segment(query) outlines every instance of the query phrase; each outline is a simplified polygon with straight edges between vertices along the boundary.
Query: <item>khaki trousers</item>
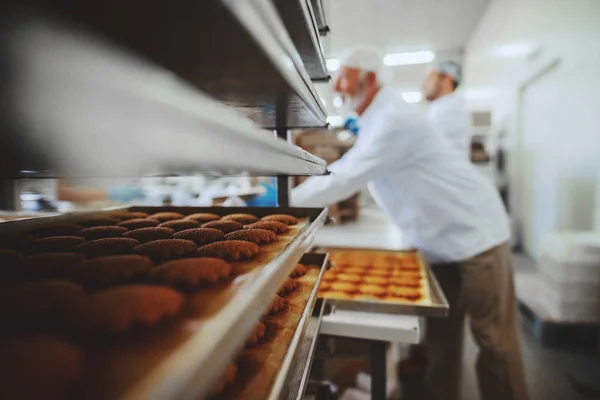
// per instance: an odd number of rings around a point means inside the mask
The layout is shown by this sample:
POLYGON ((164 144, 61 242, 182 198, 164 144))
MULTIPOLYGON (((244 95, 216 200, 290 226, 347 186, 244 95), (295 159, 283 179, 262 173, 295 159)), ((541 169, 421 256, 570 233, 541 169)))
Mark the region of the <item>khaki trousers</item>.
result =
POLYGON ((427 368, 422 387, 422 398, 429 400, 454 400, 459 398, 461 373, 463 336, 465 315, 469 316, 472 333, 479 349, 476 365, 477 377, 481 400, 524 400, 528 398, 522 361, 519 338, 519 329, 512 271, 510 246, 506 243, 459 263, 433 266, 433 270, 450 304, 449 318, 428 318, 425 345, 427 357, 427 368))

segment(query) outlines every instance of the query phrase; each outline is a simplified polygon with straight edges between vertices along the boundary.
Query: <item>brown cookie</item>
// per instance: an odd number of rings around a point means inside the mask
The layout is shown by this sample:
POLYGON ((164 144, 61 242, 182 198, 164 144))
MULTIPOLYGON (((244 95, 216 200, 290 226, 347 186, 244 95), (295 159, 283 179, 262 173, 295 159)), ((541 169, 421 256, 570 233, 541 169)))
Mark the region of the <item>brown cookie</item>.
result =
POLYGON ((104 226, 117 225, 120 221, 119 219, 107 217, 100 217, 98 218, 91 218, 79 221, 78 224, 83 226, 84 227, 104 226))
POLYGON ((387 290, 383 287, 379 285, 369 284, 361 284, 363 285, 359 285, 359 292, 364 293, 362 294, 380 297, 385 295, 387 290))
POLYGON ((272 243, 278 240, 277 235, 273 232, 268 230, 260 229, 244 229, 237 231, 226 234, 224 240, 237 240, 248 241, 259 245, 272 243))
POLYGON ((108 238, 95 240, 78 245, 75 249, 83 254, 88 258, 93 258, 113 255, 128 254, 132 252, 133 248, 140 244, 140 242, 131 238, 126 238, 108 238))
POLYGON ((289 229, 288 225, 284 223, 277 221, 259 221, 245 226, 244 228, 251 229, 264 229, 272 231, 278 234, 282 234, 288 231, 289 229))
POLYGON ((188 220, 182 219, 180 220, 173 220, 161 223, 158 227, 164 227, 172 229, 177 232, 188 229, 199 228, 201 223, 193 220, 188 220))
POLYGON ((127 228, 116 226, 98 226, 94 227, 86 228, 78 232, 75 236, 80 236, 88 241, 105 238, 119 237, 123 235, 123 233, 127 232, 127 228))
POLYGON ((238 222, 244 225, 254 223, 258 221, 259 219, 255 216, 250 214, 242 213, 237 213, 235 214, 230 214, 223 217, 222 220, 230 220, 238 222))
POLYGON ((158 212, 160 213, 156 213, 149 216, 150 219, 154 219, 159 221, 162 222, 173 220, 183 219, 185 215, 175 212, 158 212))
POLYGON ((65 278, 72 278, 73 275, 85 260, 84 255, 77 253, 41 253, 43 254, 32 255, 24 258, 21 270, 24 276, 29 279, 45 279, 52 278, 56 279, 65 278))
POLYGON ((61 280, 46 280, 37 282, 28 282, 5 288, 0 293, 0 317, 5 324, 8 321, 25 321, 29 319, 48 316, 58 316, 69 305, 78 302, 83 296, 83 290, 81 286, 72 282, 61 280))
POLYGON ((124 211, 114 211, 109 214, 110 217, 118 219, 123 221, 135 219, 142 219, 146 218, 150 215, 149 214, 144 212, 124 211))
POLYGON ((261 321, 258 321, 253 330, 247 339, 246 342, 245 346, 248 347, 253 347, 259 344, 264 337, 266 333, 266 328, 265 324, 261 321))
POLYGON ((164 320, 177 314, 181 311, 184 305, 184 297, 175 290, 163 286, 147 285, 126 285, 95 292, 86 296, 71 308, 69 315, 71 324, 82 332, 91 334, 112 333, 123 333, 135 327, 152 327, 158 325, 164 320))
POLYGON ((337 275, 336 280, 343 282, 357 283, 362 281, 363 279, 362 275, 358 275, 343 273, 341 273, 337 275))
POLYGON ((277 313, 285 309, 288 305, 288 300, 284 299, 278 295, 276 295, 274 299, 269 306, 267 313, 268 315, 272 315, 277 313))
POLYGON ((190 254, 198 248, 195 243, 189 240, 177 239, 161 239, 139 245, 132 250, 138 254, 150 257, 155 263, 185 256, 190 254))
POLYGON ((84 228, 82 225, 70 224, 57 224, 38 228, 29 232, 31 234, 36 237, 40 238, 54 236, 72 236, 84 228))
POLYGON ((119 282, 124 282, 143 274, 152 268, 153 264, 149 258, 137 255, 129 254, 103 257, 88 260, 78 267, 74 274, 76 279, 87 284, 100 285, 106 285, 119 282))
POLYGON ((154 282, 193 287, 209 284, 213 284, 230 277, 232 273, 232 266, 223 260, 218 258, 201 257, 199 258, 192 258, 173 260, 162 264, 151 270, 148 274, 148 278, 154 282))
POLYGON ((301 264, 297 264, 293 271, 291 272, 290 277, 294 278, 298 278, 304 276, 307 272, 308 271, 307 267, 301 264))
POLYGON ((220 395, 230 386, 234 383, 237 375, 237 367, 235 363, 230 363, 224 372, 221 376, 217 381, 210 391, 209 396, 211 398, 216 397, 220 395))
POLYGON ((277 294, 281 296, 294 291, 295 290, 299 287, 300 283, 294 279, 290 278, 288 278, 285 283, 281 286, 277 294))
POLYGON ((220 220, 218 221, 214 221, 206 223, 201 226, 204 228, 211 228, 218 229, 224 232, 225 234, 243 229, 243 224, 233 221, 224 221, 220 220))
POLYGON ((325 281, 321 281, 319 287, 319 291, 322 292, 329 290, 331 286, 331 282, 325 281))
POLYGON ((382 285, 386 285, 389 281, 389 278, 378 276, 367 276, 363 279, 366 284, 382 285))
POLYGON ((329 270, 325 272, 322 277, 322 281, 335 281, 337 277, 337 273, 335 271, 329 270))
POLYGON ((84 238, 77 236, 53 236, 33 240, 31 247, 31 252, 34 253, 63 252, 68 252, 72 251, 79 245, 85 242, 84 238))
POLYGON ((298 223, 298 219, 296 217, 286 214, 274 214, 272 215, 266 216, 261 219, 261 220, 266 221, 276 221, 284 223, 288 225, 294 225, 298 223))
POLYGON ((355 296, 354 294, 342 291, 336 291, 332 289, 329 290, 325 291, 324 291, 320 293, 320 296, 325 298, 329 298, 349 300, 354 298, 355 296))
POLYGON ((2 357, 0 361, 0 374, 2 378, 2 385, 0 385, 0 399, 58 399, 67 398, 72 386, 82 374, 84 369, 83 350, 65 341, 48 336, 38 336, 29 336, 6 339, 0 342, 0 353, 2 357))
POLYGON ((416 300, 421 297, 421 293, 419 289, 415 288, 399 286, 391 286, 389 289, 389 293, 391 296, 411 300, 416 300))
POLYGON ((142 228, 157 227, 160 223, 160 221, 147 218, 143 219, 132 219, 121 222, 117 225, 125 228, 129 230, 134 230, 142 228))
POLYGON ((130 231, 123 234, 123 237, 130 238, 137 240, 141 243, 145 243, 157 240, 164 239, 169 239, 176 232, 172 229, 165 227, 149 227, 147 228, 141 228, 130 231))
POLYGON ((228 261, 232 261, 247 260, 252 258, 258 254, 259 248, 257 244, 245 241, 230 240, 228 241, 224 241, 208 244, 197 249, 196 255, 203 257, 215 257, 224 259, 228 261))
POLYGON ((225 235, 222 231, 217 229, 211 228, 195 228, 185 230, 175 233, 172 237, 175 239, 180 239, 191 240, 199 246, 219 241, 223 239, 225 235))
POLYGON ((356 284, 347 282, 333 282, 331 285, 331 291, 350 293, 350 294, 355 293, 358 291, 358 287, 356 284))
POLYGON ((195 213, 185 217, 184 219, 189 220, 193 220, 198 222, 202 224, 205 223, 219 220, 221 217, 218 215, 211 213, 195 213))
POLYGON ((399 287, 416 288, 422 287, 421 286, 421 281, 418 279, 411 278, 407 277, 399 277, 393 276, 388 279, 389 283, 399 287))

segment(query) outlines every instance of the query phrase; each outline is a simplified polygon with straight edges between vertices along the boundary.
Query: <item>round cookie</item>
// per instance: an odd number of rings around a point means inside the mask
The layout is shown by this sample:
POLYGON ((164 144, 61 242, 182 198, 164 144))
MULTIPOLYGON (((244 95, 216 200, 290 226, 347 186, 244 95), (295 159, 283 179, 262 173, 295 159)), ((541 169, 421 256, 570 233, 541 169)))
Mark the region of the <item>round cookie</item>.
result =
POLYGON ((77 233, 76 236, 80 236, 88 241, 105 238, 119 237, 123 235, 127 230, 126 228, 117 226, 99 226, 95 227, 85 228, 77 233))
POLYGON ((134 239, 121 237, 123 238, 111 238, 99 239, 77 245, 75 249, 83 254, 88 258, 93 258, 114 255, 126 254, 131 253, 134 247, 140 244, 140 242, 134 239))
POLYGON ((253 347, 260 343, 261 341, 264 337, 266 333, 266 328, 265 324, 261 321, 258 321, 253 330, 247 339, 246 342, 245 346, 248 347, 253 347))
POLYGON ((348 293, 355 293, 358 291, 358 287, 356 284, 347 282, 333 282, 331 285, 331 291, 343 292, 348 293))
POLYGON ((392 276, 388 280, 390 284, 392 284, 396 286, 412 288, 418 288, 422 285, 421 284, 420 280, 411 278, 401 277, 396 277, 392 276))
POLYGON ((389 281, 389 279, 385 277, 379 276, 366 276, 362 279, 366 284, 381 285, 387 285, 389 281))
POLYGON ((158 325, 164 320, 177 314, 181 311, 184 305, 184 297, 175 290, 163 286, 149 285, 126 285, 100 291, 87 295, 73 306, 69 315, 71 324, 80 331, 93 335, 105 333, 123 333, 137 327, 152 327, 158 325))
POLYGON ((152 241, 171 238, 175 232, 174 230, 166 227, 149 227, 147 228, 141 228, 130 231, 123 234, 123 237, 135 239, 141 243, 147 243, 152 241))
POLYGON ((85 260, 84 256, 79 253, 42 253, 28 256, 23 259, 21 271, 24 276, 29 279, 51 279, 72 278, 77 270, 85 260))
POLYGON ((151 270, 147 275, 149 280, 160 283, 193 287, 209 284, 213 284, 230 277, 232 273, 232 266, 221 259, 215 258, 202 257, 200 258, 189 258, 170 261, 160 265, 151 270))
POLYGON ((225 234, 220 230, 212 228, 192 228, 194 229, 189 229, 178 232, 173 235, 172 238, 177 239, 181 239, 190 240, 197 244, 195 245, 201 246, 222 240, 224 238, 225 234))
POLYGON ((65 341, 49 336, 36 335, 6 339, 0 342, 0 353, 3 357, 0 361, 0 374, 2 378, 2 385, 0 385, 0 399, 57 399, 66 398, 71 387, 83 373, 84 367, 84 350, 65 341))
POLYGON ((110 217, 118 219, 122 221, 125 221, 135 219, 142 219, 146 218, 150 215, 149 214, 144 212, 126 211, 114 211, 109 214, 110 217))
POLYGON ((47 237, 33 240, 31 247, 31 253, 68 252, 69 252, 74 250, 77 246, 85 242, 84 238, 77 236, 50 236, 52 237, 47 237))
POLYGON ((151 269, 153 265, 149 258, 137 255, 129 254, 122 255, 102 257, 89 260, 83 263, 75 272, 75 276, 77 280, 90 284, 99 285, 106 285, 120 282, 124 282, 142 274, 151 269))
POLYGON ((307 267, 301 264, 297 264, 293 270, 290 274, 290 277, 294 278, 298 278, 304 276, 307 272, 308 271, 307 267))
POLYGON ((132 250, 137 254, 148 256, 155 262, 164 261, 185 256, 191 254, 197 247, 195 243, 189 240, 177 239, 162 239, 138 245, 132 250))
POLYGON ((385 277, 390 276, 391 272, 391 270, 385 269, 375 269, 371 268, 367 270, 367 275, 370 276, 376 276, 385 277))
POLYGON ((277 235, 273 232, 268 230, 260 229, 244 229, 232 232, 225 235, 224 240, 239 240, 251 242, 259 245, 272 243, 278 240, 277 235))
POLYGON ((107 217, 100 217, 96 218, 91 218, 79 221, 78 224, 84 227, 104 226, 117 225, 120 221, 119 219, 107 217))
POLYGON ((221 220, 217 221, 213 221, 206 223, 201 226, 204 228, 211 228, 218 229, 222 231, 226 234, 243 229, 243 225, 241 223, 234 221, 224 221, 221 220))
POLYGON ((224 259, 228 261, 235 261, 251 259, 259 253, 259 247, 254 243, 236 240, 227 240, 229 241, 224 241, 208 244, 197 249, 196 254, 197 256, 206 257, 215 257, 224 259))
POLYGON ((345 268, 340 269, 340 272, 343 273, 349 274, 358 275, 362 276, 368 274, 368 269, 355 267, 350 266, 345 268))
POLYGON ((276 221, 284 223, 288 225, 294 225, 298 223, 298 219, 297 218, 287 214, 274 214, 272 215, 266 216, 261 219, 261 220, 266 221, 276 221))
POLYGON ((357 283, 362 281, 363 277, 360 275, 356 275, 344 273, 339 273, 336 278, 338 281, 343 282, 357 283))
POLYGON ((172 229, 177 232, 189 229, 198 228, 200 227, 200 223, 193 220, 189 220, 182 219, 178 220, 173 220, 164 222, 159 225, 159 227, 164 227, 172 229))
POLYGON ((222 220, 229 220, 238 222, 244 225, 251 224, 257 222, 259 219, 255 216, 250 214, 244 213, 238 213, 236 214, 230 214, 223 217, 222 220))
POLYGON ((385 295, 387 291, 386 290, 385 288, 379 285, 369 284, 361 284, 363 285, 359 285, 359 292, 363 294, 368 295, 380 297, 385 295))
POLYGON ((290 278, 288 278, 284 284, 279 288, 278 295, 284 295, 288 293, 292 292, 297 289, 300 285, 300 283, 294 279, 290 278))
POLYGON ((319 290, 322 292, 324 292, 330 289, 331 285, 331 282, 323 281, 321 281, 319 286, 319 290))
POLYGON ((389 294, 394 297, 397 297, 411 300, 415 300, 421 297, 419 289, 407 287, 397 286, 390 286, 389 289, 389 294))
POLYGON ((287 308, 288 304, 287 300, 284 299, 278 295, 276 295, 274 299, 269 306, 267 313, 268 315, 272 315, 277 313, 287 308))
POLYGON ((156 213, 149 216, 150 219, 154 219, 160 221, 160 222, 164 222, 172 220, 176 220, 183 219, 185 215, 175 212, 158 212, 160 213, 156 213))
POLYGON ((195 213, 184 217, 184 219, 189 220, 193 220, 198 222, 202 224, 208 222, 220 220, 221 216, 211 213, 195 213))
POLYGON ((327 291, 326 291, 321 294, 322 297, 330 298, 345 299, 353 299, 355 296, 352 294, 347 292, 341 291, 336 291, 332 289, 331 289, 327 291))
POLYGON ((323 274, 322 281, 332 281, 336 280, 337 277, 337 273, 331 270, 328 270, 323 274))
POLYGON ((116 226, 124 227, 129 230, 134 230, 142 228, 157 227, 160 223, 160 221, 147 218, 143 219, 132 219, 121 222, 116 226))
POLYGON ((249 229, 264 229, 272 231, 277 234, 281 234, 286 233, 289 229, 288 225, 284 223, 277 221, 259 221, 254 223, 244 226, 244 228, 249 229))

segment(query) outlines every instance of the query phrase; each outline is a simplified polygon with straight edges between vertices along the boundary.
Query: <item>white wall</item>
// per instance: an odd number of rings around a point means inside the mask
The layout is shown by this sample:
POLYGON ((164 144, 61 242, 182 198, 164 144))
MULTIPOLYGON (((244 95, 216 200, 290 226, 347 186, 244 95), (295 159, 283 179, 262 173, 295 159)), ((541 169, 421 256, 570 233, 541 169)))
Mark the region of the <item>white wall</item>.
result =
POLYGON ((519 112, 519 96, 518 87, 525 77, 556 58, 560 61, 555 72, 560 76, 555 81, 553 95, 557 96, 560 102, 558 114, 549 115, 554 124, 559 124, 562 133, 550 143, 544 143, 544 151, 551 151, 556 160, 555 172, 559 191, 557 200, 533 205, 540 208, 556 202, 558 229, 588 229, 593 227, 600 228, 600 210, 594 214, 594 204, 600 202, 596 197, 600 190, 596 185, 600 175, 600 0, 492 0, 469 42, 465 59, 465 86, 469 107, 473 110, 493 110, 493 125, 506 133, 506 145, 509 149, 510 175, 511 184, 522 172, 515 147, 518 142, 519 112), (537 50, 529 57, 499 58, 493 51, 507 45, 530 46, 537 50))

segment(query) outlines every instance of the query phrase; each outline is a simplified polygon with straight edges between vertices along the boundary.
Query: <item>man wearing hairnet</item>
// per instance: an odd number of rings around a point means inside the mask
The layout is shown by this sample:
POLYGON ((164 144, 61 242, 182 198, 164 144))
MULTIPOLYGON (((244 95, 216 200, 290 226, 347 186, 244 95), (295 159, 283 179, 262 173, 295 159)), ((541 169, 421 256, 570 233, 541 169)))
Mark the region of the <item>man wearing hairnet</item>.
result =
POLYGON ((435 127, 446 137, 453 147, 470 160, 471 130, 470 116, 467 110, 463 99, 455 93, 462 79, 461 65, 451 61, 442 61, 430 68, 422 86, 422 91, 425 99, 431 103, 429 107, 427 116, 435 127))
POLYGON ((429 319, 426 338, 427 364, 423 399, 458 399, 460 376, 464 319, 469 314, 473 335, 479 347, 477 374, 483 399, 527 399, 520 348, 510 252, 508 219, 499 195, 489 182, 459 152, 452 150, 449 141, 415 108, 407 105, 395 91, 383 85, 379 80, 380 56, 368 49, 354 49, 342 57, 340 71, 335 81, 335 90, 341 94, 347 111, 358 114, 358 135, 354 146, 341 159, 330 165, 331 175, 310 178, 292 191, 292 203, 296 206, 326 206, 348 197, 367 185, 382 211, 401 229, 406 247, 420 249, 433 268, 450 304, 450 317, 429 319))

